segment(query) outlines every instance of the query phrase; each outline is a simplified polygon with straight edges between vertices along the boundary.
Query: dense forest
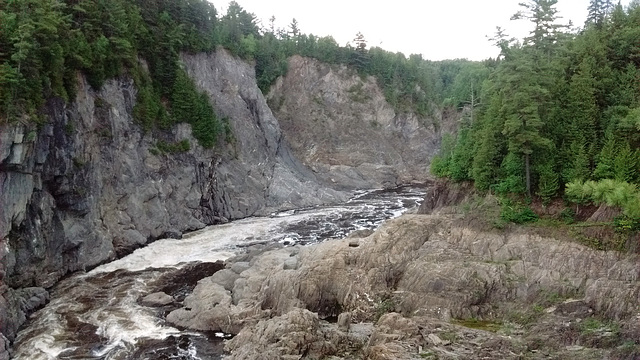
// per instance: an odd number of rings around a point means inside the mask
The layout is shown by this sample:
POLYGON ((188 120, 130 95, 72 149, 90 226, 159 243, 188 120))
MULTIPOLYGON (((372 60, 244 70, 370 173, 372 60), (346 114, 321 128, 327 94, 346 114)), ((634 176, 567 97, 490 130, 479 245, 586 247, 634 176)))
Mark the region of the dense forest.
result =
POLYGON ((26 123, 44 122, 42 110, 47 98, 60 97, 68 101, 74 98, 78 73, 83 73, 93 88, 99 89, 106 80, 125 75, 134 78, 139 92, 134 116, 145 129, 164 129, 177 122, 192 122, 195 137, 206 147, 212 147, 227 127, 217 117, 205 95, 198 93, 193 83, 180 67, 179 53, 210 52, 221 46, 237 56, 255 63, 259 87, 265 92, 276 79, 287 72, 287 58, 294 54, 312 57, 327 63, 352 65, 362 76, 375 75, 383 88, 387 99, 398 111, 413 111, 423 115, 429 115, 460 69, 467 61, 436 63, 424 60, 418 54, 406 58, 402 53, 393 53, 377 48, 367 49, 364 37, 359 33, 353 45, 339 46, 332 37, 318 37, 301 33, 298 23, 293 19, 288 29, 275 29, 273 17, 267 28, 261 28, 256 17, 232 1, 225 14, 219 14, 213 5, 205 0, 0 0, 0 117, 0 122, 21 120, 26 123))
MULTIPOLYGON (((560 196, 571 202, 605 204, 622 208, 628 217, 626 224, 637 228, 640 215, 640 194, 637 187, 640 182, 640 3, 632 2, 626 9, 607 0, 591 0, 585 27, 577 31, 559 24, 555 6, 558 0, 530 0, 520 5, 523 10, 513 17, 531 21, 531 33, 521 42, 511 39, 499 29, 494 39, 501 52, 482 83, 466 83, 465 86, 474 86, 477 92, 473 106, 474 117, 464 122, 456 138, 445 138, 441 153, 432 163, 432 171, 435 175, 449 178, 455 181, 473 181, 478 189, 492 192, 513 199, 513 194, 520 194, 520 199, 541 199, 544 204, 560 196)), ((536 218, 525 207, 522 212, 510 217, 523 221, 536 218)))
MULTIPOLYGON (((254 62, 259 86, 264 93, 278 77, 287 73, 287 59, 296 53, 328 63, 349 65, 363 76, 375 76, 389 103, 399 112, 410 111, 427 117, 437 108, 464 109, 465 114, 457 136, 444 137, 441 153, 432 161, 432 173, 458 181, 473 181, 478 189, 521 199, 539 198, 545 203, 559 196, 578 203, 591 202, 621 206, 637 226, 640 207, 640 81, 640 5, 635 0, 626 8, 609 0, 591 0, 587 22, 579 29, 560 25, 555 6, 558 0, 529 0, 521 4, 522 10, 513 18, 531 22, 531 34, 519 42, 498 29, 492 40, 500 50, 499 57, 481 62, 458 60, 431 62, 418 55, 407 56, 368 46, 363 35, 358 33, 351 44, 341 46, 332 38, 303 34, 295 18, 286 29, 276 28, 274 17, 262 28, 255 16, 232 1, 223 15, 205 0, 0 0, 0 123, 18 121, 36 126, 44 121, 43 108, 48 98, 59 97, 69 101, 75 96, 79 72, 85 75, 90 85, 98 90, 106 80, 126 75, 134 80, 139 92, 133 116, 147 130, 165 129, 179 122, 192 123, 194 135, 204 147, 213 147, 219 139, 230 136, 228 123, 218 117, 205 94, 199 92, 179 64, 180 53, 211 52, 221 45, 238 57, 254 62)), ((170 148, 189 148, 182 144, 170 148)))

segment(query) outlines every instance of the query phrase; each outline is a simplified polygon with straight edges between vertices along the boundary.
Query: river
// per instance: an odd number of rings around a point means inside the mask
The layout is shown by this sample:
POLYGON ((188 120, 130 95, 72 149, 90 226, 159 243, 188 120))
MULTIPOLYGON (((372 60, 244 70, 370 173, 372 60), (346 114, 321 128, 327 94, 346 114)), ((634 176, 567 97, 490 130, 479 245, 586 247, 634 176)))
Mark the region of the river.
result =
POLYGON ((86 273, 75 274, 61 281, 51 291, 51 301, 42 309, 33 314, 17 337, 11 358, 18 360, 81 359, 148 360, 165 359, 204 360, 221 358, 223 343, 226 334, 186 331, 169 326, 162 320, 169 310, 142 306, 138 300, 151 292, 164 291, 180 302, 200 278, 209 276, 223 266, 216 261, 224 261, 253 245, 279 243, 283 246, 304 245, 346 236, 354 230, 375 229, 385 220, 399 216, 409 208, 417 206, 424 197, 424 187, 402 187, 397 189, 361 191, 344 204, 286 211, 266 217, 255 217, 209 227, 186 235, 181 239, 165 239, 156 241, 122 258, 96 268, 86 273))

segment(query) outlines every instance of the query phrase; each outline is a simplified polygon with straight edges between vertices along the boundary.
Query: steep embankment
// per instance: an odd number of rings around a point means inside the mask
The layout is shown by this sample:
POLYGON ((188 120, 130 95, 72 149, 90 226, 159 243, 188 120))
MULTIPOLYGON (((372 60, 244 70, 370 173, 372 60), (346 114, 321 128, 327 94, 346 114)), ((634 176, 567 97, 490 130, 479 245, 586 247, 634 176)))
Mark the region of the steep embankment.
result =
POLYGON ((145 133, 133 120, 132 113, 136 98, 136 90, 131 80, 125 78, 109 81, 97 92, 80 76, 77 98, 68 104, 59 99, 50 99, 46 108, 47 122, 38 129, 21 124, 3 125, 0 129, 0 282, 0 332, 11 340, 28 312, 44 303, 48 296, 43 288, 51 286, 65 274, 99 264, 162 236, 179 236, 182 232, 201 228, 208 224, 258 214, 266 214, 277 209, 307 206, 342 200, 347 195, 321 186, 313 174, 292 156, 278 125, 256 84, 253 66, 221 50, 209 55, 183 56, 184 67, 201 89, 207 92, 220 115, 229 119, 236 140, 224 148, 209 151, 197 145, 188 125, 180 125, 165 133, 145 133), (154 149, 159 141, 175 142, 187 139, 190 145, 189 151, 173 154, 163 154, 154 149))
POLYGON ((314 59, 294 56, 289 59, 289 68, 286 76, 277 80, 268 96, 269 104, 279 120, 282 129, 296 156, 322 179, 344 188, 386 187, 413 181, 424 181, 428 176, 428 167, 431 157, 437 153, 442 131, 448 131, 455 126, 455 121, 444 120, 438 110, 429 117, 421 117, 412 113, 397 113, 386 100, 374 77, 361 78, 356 71, 345 66, 324 64, 314 59))

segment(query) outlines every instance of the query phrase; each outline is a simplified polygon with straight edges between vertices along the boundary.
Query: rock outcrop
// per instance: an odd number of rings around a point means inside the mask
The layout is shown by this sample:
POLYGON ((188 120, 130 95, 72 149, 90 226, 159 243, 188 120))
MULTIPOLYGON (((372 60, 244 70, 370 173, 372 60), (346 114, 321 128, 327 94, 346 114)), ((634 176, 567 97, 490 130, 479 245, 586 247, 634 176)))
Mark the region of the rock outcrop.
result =
POLYGON ((166 319, 172 323, 201 330, 224 331, 240 335, 226 346, 233 356, 258 353, 266 348, 273 357, 313 358, 313 356, 366 357, 371 359, 405 359, 431 355, 435 358, 517 358, 539 346, 549 352, 576 358, 611 355, 640 332, 640 258, 636 255, 596 251, 574 243, 545 238, 515 229, 504 232, 477 230, 464 225, 454 214, 406 215, 388 222, 372 235, 359 240, 359 247, 349 247, 350 239, 330 241, 309 247, 279 248, 257 256, 239 257, 236 260, 250 267, 243 266, 231 284, 228 277, 209 277, 200 281, 192 294, 185 299, 184 308, 173 311, 166 319), (348 310, 354 325, 362 326, 382 315, 357 350, 344 344, 358 344, 336 324, 318 323, 318 319, 333 319, 348 310), (482 320, 499 324, 498 335, 487 331, 472 330, 458 324, 452 319, 482 320), (297 335, 279 341, 272 329, 289 329, 297 335), (584 318, 600 322, 596 329, 584 330, 584 318), (289 259, 296 258, 296 267, 285 266, 289 259), (336 339, 329 348, 322 339, 336 339), (357 351, 358 356, 347 356, 345 352, 357 351), (606 336, 616 336, 610 343, 606 336))
POLYGON ((289 59, 288 71, 285 77, 278 79, 268 95, 268 100, 295 155, 321 178, 340 187, 355 188, 388 187, 413 181, 423 182, 428 176, 428 167, 431 157, 436 154, 439 147, 442 132, 455 126, 455 121, 444 120, 438 110, 428 117, 422 117, 412 113, 396 113, 393 107, 386 102, 384 94, 373 77, 361 78, 354 70, 344 66, 324 64, 314 59, 294 56, 289 59))
POLYGON ((309 206, 344 200, 348 194, 329 189, 318 182, 314 174, 294 158, 274 117, 257 87, 253 66, 235 58, 222 49, 210 55, 183 55, 184 68, 195 80, 199 88, 207 92, 221 117, 228 118, 236 141, 211 150, 200 147, 186 124, 177 125, 171 131, 158 133, 144 132, 132 117, 137 95, 132 79, 122 78, 108 81, 99 91, 93 90, 82 76, 78 76, 78 92, 74 101, 67 103, 60 99, 50 99, 46 105, 46 122, 38 128, 20 123, 0 125, 0 297, 0 331, 10 340, 28 312, 41 303, 19 289, 30 287, 44 288, 52 286, 59 278, 73 271, 89 268, 130 251, 160 237, 179 237, 182 233, 226 220, 267 213, 280 209, 309 206), (176 154, 163 154, 153 150, 160 140, 171 142, 186 140, 191 144, 188 151, 176 154))

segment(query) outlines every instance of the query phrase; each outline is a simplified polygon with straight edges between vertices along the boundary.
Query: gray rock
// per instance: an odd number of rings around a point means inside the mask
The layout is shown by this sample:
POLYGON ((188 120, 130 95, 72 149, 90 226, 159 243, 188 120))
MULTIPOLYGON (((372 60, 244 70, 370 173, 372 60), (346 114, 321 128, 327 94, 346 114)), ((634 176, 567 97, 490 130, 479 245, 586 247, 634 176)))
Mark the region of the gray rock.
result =
POLYGON ((371 235, 375 231, 368 229, 363 229, 359 230, 356 230, 352 232, 348 235, 348 238, 352 238, 356 239, 361 238, 365 238, 371 235))
POLYGON ((437 346, 441 345, 444 343, 436 334, 430 333, 427 337, 429 341, 430 341, 432 345, 437 346))
POLYGON ((348 337, 344 332, 336 331, 335 327, 322 326, 316 314, 304 309, 295 309, 285 314, 247 326, 235 337, 225 344, 225 350, 231 354, 224 359, 234 360, 245 359, 276 359, 329 358, 337 352, 339 347, 343 347, 347 344, 351 344, 355 347, 363 347, 364 343, 360 339, 348 337))
POLYGON ((423 117, 410 113, 396 113, 392 106, 387 103, 384 94, 374 77, 362 78, 348 67, 324 64, 314 59, 297 56, 290 57, 286 76, 277 80, 268 94, 268 99, 295 156, 312 169, 318 177, 335 186, 349 188, 393 187, 400 183, 407 183, 413 180, 423 181, 429 177, 428 164, 439 148, 442 130, 455 127, 456 120, 445 118, 436 112, 432 117, 423 117))
POLYGON ((360 245, 360 244, 359 240, 350 240, 348 244, 349 247, 359 247, 360 245))
POLYGON ((236 262, 231 265, 230 269, 237 274, 241 274, 244 271, 250 268, 250 266, 249 262, 236 262))
POLYGON ((341 313, 338 317, 337 323, 339 330, 344 331, 349 331, 349 330, 351 323, 351 313, 347 312, 343 313, 341 313))
POLYGON ((239 275, 231 269, 224 269, 217 272, 210 277, 213 282, 222 286, 228 291, 232 291, 234 286, 235 281, 239 278, 239 275))
POLYGON ((285 261, 283 265, 283 269, 286 270, 294 270, 297 268, 298 264, 298 258, 294 256, 287 259, 285 261))
POLYGON ((154 307, 159 307, 168 305, 174 302, 174 298, 169 295, 163 292, 156 292, 158 293, 153 293, 146 296, 141 299, 141 304, 145 306, 154 307))
POLYGON ((571 345, 566 347, 566 350, 571 351, 580 351, 584 349, 584 347, 579 345, 571 345))
POLYGON ((9 348, 10 344, 9 342, 4 335, 0 333, 0 360, 8 360, 10 359, 9 348))

